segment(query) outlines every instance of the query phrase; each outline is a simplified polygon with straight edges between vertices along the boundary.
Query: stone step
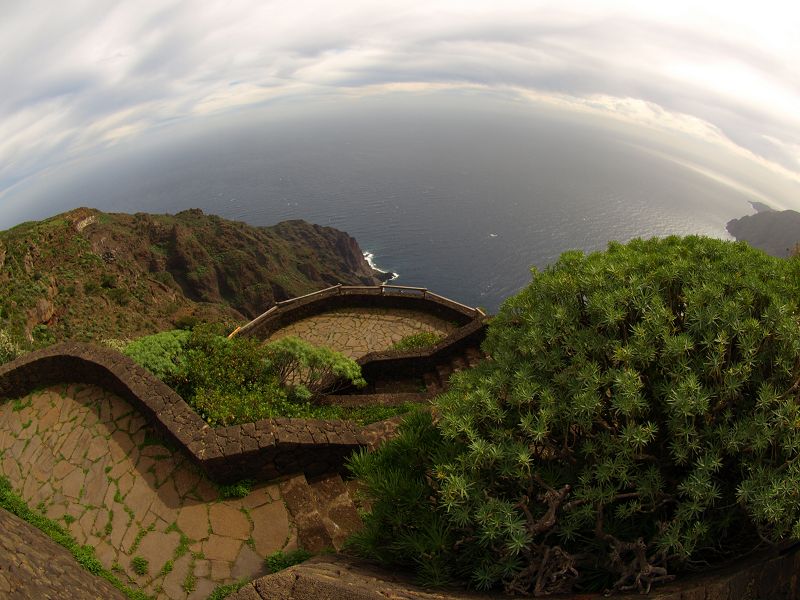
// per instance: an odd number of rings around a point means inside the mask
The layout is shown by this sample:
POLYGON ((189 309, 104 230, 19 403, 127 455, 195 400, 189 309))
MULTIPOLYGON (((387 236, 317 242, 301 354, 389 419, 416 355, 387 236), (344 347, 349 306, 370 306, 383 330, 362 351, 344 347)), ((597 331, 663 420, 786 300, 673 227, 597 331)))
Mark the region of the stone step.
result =
POLYGON ((484 357, 482 353, 478 348, 474 347, 469 347, 464 350, 464 355, 470 367, 473 367, 482 360, 484 357))
POLYGON ((341 550, 347 537, 362 527, 361 519, 344 482, 338 474, 326 475, 309 482, 304 475, 300 474, 283 481, 280 485, 282 495, 297 530, 299 546, 313 553, 318 553, 330 549, 341 550))
POLYGON ((353 533, 361 529, 363 524, 347 487, 341 477, 337 474, 322 476, 309 484, 316 495, 318 500, 318 511, 337 551, 343 548, 345 540, 353 533))
POLYGON ((461 371, 465 369, 469 366, 467 361, 465 357, 460 356, 456 356, 451 359, 450 366, 453 372, 461 371))
POLYGON ((436 372, 428 372, 423 375, 423 380, 425 384, 426 390, 430 394, 435 394, 439 393, 442 389, 441 382, 436 372))
POLYGON ((296 527, 298 539, 298 545, 309 552, 318 553, 334 547, 334 542, 324 523, 318 507, 318 501, 315 492, 309 485, 304 475, 298 474, 280 483, 280 490, 288 511, 296 527))
POLYGON ((444 388, 448 387, 449 378, 452 373, 452 369, 451 369, 449 364, 440 364, 436 366, 436 372, 438 376, 440 381, 443 385, 444 388))

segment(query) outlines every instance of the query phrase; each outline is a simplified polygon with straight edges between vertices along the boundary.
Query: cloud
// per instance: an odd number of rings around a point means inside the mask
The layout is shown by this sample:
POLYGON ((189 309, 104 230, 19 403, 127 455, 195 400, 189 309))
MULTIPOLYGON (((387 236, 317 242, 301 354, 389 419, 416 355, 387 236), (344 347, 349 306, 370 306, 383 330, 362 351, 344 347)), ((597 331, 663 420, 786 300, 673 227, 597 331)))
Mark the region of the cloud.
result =
POLYGON ((419 89, 471 85, 558 99, 565 105, 588 106, 627 118, 641 117, 636 101, 667 123, 694 119, 717 137, 790 175, 800 173, 800 89, 798 9, 784 3, 717 3, 565 2, 446 0, 372 2, 347 0, 333 4, 309 0, 235 0, 224 3, 167 2, 151 0, 119 3, 85 0, 71 3, 17 2, 5 8, 0 30, 5 50, 0 59, 0 191, 46 168, 167 123, 237 109, 283 97, 364 93, 406 85, 419 89))

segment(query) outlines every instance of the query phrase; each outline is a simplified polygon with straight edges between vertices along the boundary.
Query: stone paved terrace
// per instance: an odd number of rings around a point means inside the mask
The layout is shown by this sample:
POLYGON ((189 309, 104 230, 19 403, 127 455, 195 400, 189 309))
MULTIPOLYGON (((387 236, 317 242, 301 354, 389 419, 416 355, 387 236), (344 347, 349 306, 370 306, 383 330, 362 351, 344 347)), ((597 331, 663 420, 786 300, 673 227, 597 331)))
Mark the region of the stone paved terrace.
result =
POLYGON ((288 336, 296 336, 315 345, 324 345, 339 351, 351 358, 356 359, 370 352, 390 350, 393 344, 410 335, 422 332, 433 332, 447 336, 458 328, 457 324, 424 312, 409 309, 389 308, 354 307, 334 309, 296 321, 274 332, 267 340, 272 341, 288 336))
MULTIPOLYGON (((80 543, 93 545, 102 564, 136 587, 164 599, 206 598, 217 585, 263 574, 263 557, 277 550, 296 548, 296 536, 277 484, 259 484, 245 499, 221 500, 216 487, 180 452, 175 452, 155 442, 144 418, 116 395, 95 386, 74 384, 49 387, 18 400, 0 403, 0 471, 31 507, 37 507, 52 519, 62 522, 80 543), (138 555, 150 560, 147 575, 136 575, 130 562, 138 555)), ((0 557, 7 565, 21 557, 8 555, 0 557)))

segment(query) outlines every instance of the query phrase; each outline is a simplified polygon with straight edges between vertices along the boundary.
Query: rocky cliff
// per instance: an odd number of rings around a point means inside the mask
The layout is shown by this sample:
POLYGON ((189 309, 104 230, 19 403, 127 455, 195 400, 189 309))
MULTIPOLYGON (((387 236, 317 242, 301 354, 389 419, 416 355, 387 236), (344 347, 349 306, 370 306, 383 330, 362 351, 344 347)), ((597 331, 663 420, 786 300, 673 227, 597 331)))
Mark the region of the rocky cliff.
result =
POLYGON ((731 220, 727 224, 727 230, 739 241, 745 241, 771 255, 779 257, 788 257, 800 239, 800 213, 792 210, 777 211, 769 209, 758 203, 752 203, 760 211, 755 214, 731 220))
POLYGON ((356 240, 341 231, 300 221, 287 221, 271 227, 255 227, 209 215, 195 208, 175 215, 109 214, 87 208, 79 208, 43 221, 26 223, 0 233, 0 328, 39 343, 66 339, 91 340, 134 337, 197 319, 236 323, 251 319, 274 302, 336 284, 378 284, 378 273, 369 267, 356 240))

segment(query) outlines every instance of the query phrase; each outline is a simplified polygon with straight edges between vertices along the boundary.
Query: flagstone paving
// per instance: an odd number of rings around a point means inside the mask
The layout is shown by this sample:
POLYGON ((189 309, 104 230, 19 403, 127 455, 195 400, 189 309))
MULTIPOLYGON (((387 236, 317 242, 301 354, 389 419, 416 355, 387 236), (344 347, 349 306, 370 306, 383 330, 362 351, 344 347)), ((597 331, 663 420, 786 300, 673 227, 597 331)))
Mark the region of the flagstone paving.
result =
POLYGON ((457 329, 458 325, 426 313, 406 309, 386 308, 343 308, 332 310, 294 322, 274 332, 267 340, 272 341, 289 336, 296 336, 312 344, 328 346, 354 359, 358 358, 370 352, 390 350, 393 344, 410 335, 422 332, 434 332, 445 336, 457 329))
POLYGON ((0 473, 7 477, 19 495, 50 518, 62 522, 79 543, 93 545, 102 564, 135 587, 160 598, 181 599, 206 598, 217 585, 264 575, 264 557, 275 551, 296 548, 296 537, 277 484, 258 484, 245 499, 222 499, 217 489, 182 452, 165 447, 155 436, 143 417, 121 398, 97 386, 72 384, 45 388, 18 400, 0 403, 0 473), (147 573, 138 575, 132 566, 135 556, 148 560, 147 573))

